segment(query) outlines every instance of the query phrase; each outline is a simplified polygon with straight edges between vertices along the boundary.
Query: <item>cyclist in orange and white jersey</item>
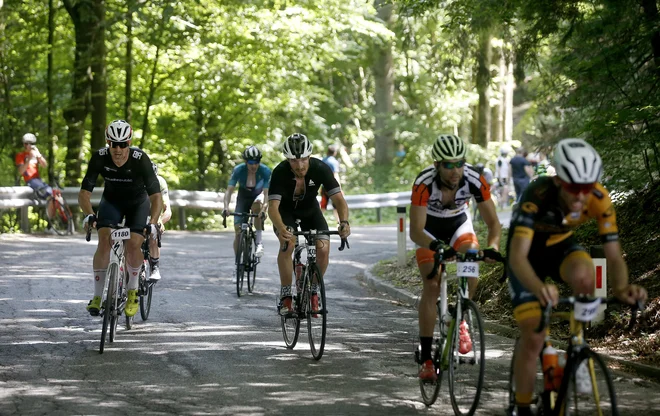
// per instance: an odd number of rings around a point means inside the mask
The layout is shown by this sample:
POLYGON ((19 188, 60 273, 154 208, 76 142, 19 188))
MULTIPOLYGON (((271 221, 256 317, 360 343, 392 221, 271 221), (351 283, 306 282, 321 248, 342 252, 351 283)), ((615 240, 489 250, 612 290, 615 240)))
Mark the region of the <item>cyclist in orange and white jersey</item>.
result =
MULTIPOLYGON (((419 306, 419 325, 422 367, 419 374, 420 380, 435 381, 436 374, 431 356, 431 346, 436 317, 436 303, 440 290, 440 272, 431 279, 426 279, 433 269, 435 252, 448 243, 457 251, 463 253, 470 249, 479 249, 479 244, 468 213, 469 201, 474 196, 478 209, 488 228, 487 244, 491 252, 499 249, 501 228, 494 204, 490 197, 490 186, 484 177, 465 161, 467 150, 466 145, 458 136, 445 134, 437 137, 432 153, 435 162, 420 173, 414 182, 410 215, 410 238, 421 247, 417 251, 416 256, 423 283, 423 290, 419 306)), ((475 279, 468 279, 470 295, 474 294, 478 283, 475 279)))

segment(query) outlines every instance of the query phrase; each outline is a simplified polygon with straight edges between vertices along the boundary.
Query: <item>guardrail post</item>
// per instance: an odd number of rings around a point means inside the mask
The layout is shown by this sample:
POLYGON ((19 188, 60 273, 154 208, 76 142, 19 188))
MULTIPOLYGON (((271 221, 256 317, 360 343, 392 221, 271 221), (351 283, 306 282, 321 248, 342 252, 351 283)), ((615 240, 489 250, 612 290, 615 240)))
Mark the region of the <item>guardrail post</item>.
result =
POLYGON ((179 216, 179 229, 181 230, 185 230, 186 228, 186 224, 185 207, 183 206, 179 206, 178 212, 179 216))
POLYGON ((406 262, 407 243, 406 232, 406 206, 398 206, 397 209, 398 222, 397 233, 397 241, 398 263, 399 266, 405 266, 406 262))
POLYGON ((29 214, 29 208, 28 206, 24 206, 20 208, 20 225, 22 232, 26 233, 30 233, 29 214))
MULTIPOLYGON (((603 245, 590 246, 590 252, 595 268, 595 291, 594 296, 599 297, 607 297, 607 265, 603 245)), ((592 323, 599 323, 603 321, 605 316, 605 310, 608 306, 605 304, 600 304, 597 316, 593 319, 592 323)))
POLYGON ((376 208, 376 212, 377 222, 380 223, 381 221, 381 208, 379 207, 376 208))

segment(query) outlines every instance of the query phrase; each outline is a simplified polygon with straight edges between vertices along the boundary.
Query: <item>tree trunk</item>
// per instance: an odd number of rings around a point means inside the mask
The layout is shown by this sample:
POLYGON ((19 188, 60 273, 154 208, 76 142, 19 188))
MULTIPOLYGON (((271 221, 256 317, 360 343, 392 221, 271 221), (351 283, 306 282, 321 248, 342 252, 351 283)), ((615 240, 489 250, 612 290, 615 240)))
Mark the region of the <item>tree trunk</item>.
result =
POLYGON ((158 63, 160 52, 160 45, 158 45, 156 49, 156 55, 153 63, 149 91, 145 108, 145 112, 143 122, 142 131, 142 135, 140 140, 139 147, 143 147, 146 146, 147 136, 149 132, 149 114, 150 108, 153 103, 154 98, 156 89, 155 79, 158 68, 158 63))
MULTIPOLYGON (((76 185, 81 177, 81 169, 83 153, 82 147, 85 128, 85 123, 89 110, 89 96, 91 84, 89 73, 91 65, 90 55, 94 31, 100 29, 94 21, 94 12, 91 2, 75 2, 71 0, 63 0, 64 5, 72 20, 74 27, 76 41, 73 73, 71 101, 63 113, 64 118, 68 128, 66 166, 66 184, 76 185)), ((97 2, 102 0, 93 0, 97 2)))
POLYGON ((503 139, 503 135, 504 125, 503 127, 504 110, 505 102, 504 104, 506 83, 505 74, 506 70, 504 60, 502 47, 496 50, 497 54, 494 60, 499 63, 497 77, 498 81, 497 83, 498 95, 497 93, 498 102, 494 107, 493 105, 491 116, 492 116, 491 137, 491 141, 501 142, 503 139))
MULTIPOLYGON (((388 166, 392 164, 394 152, 394 131, 392 127, 391 120, 393 109, 393 93, 394 89, 393 74, 393 64, 392 45, 388 39, 383 45, 377 47, 376 57, 373 68, 375 83, 375 165, 388 166)), ((384 23, 388 29, 393 23, 393 5, 385 0, 375 0, 375 6, 378 16, 384 23)))
POLYGON ((54 21, 55 11, 53 0, 49 0, 48 33, 47 75, 47 132, 48 160, 48 174, 49 182, 52 183, 55 177, 55 172, 54 168, 55 162, 54 147, 53 114, 53 89, 52 85, 53 67, 53 55, 54 33, 55 28, 54 21))
POLYGON ((513 56, 510 50, 505 54, 506 70, 506 82, 504 98, 505 105, 504 106, 504 141, 509 143, 512 139, 513 127, 513 107, 514 79, 514 75, 513 56))
POLYGON ((656 0, 641 0, 641 5, 643 9, 645 19, 651 28, 655 27, 657 30, 652 31, 650 40, 654 58, 656 73, 660 73, 660 30, 657 29, 660 22, 658 7, 656 0))
POLYGON ((132 99, 131 95, 132 89, 132 52, 133 42, 132 38, 133 16, 133 0, 127 0, 127 12, 126 16, 127 38, 126 50, 125 71, 126 75, 125 84, 125 95, 124 118, 129 124, 131 123, 132 113, 131 109, 132 99))
MULTIPOLYGON (((0 3, 0 63, 0 82, 2 82, 4 109, 4 117, 1 118, 2 131, 4 132, 4 136, 1 142, 0 151, 4 150, 5 146, 13 146, 13 142, 15 137, 15 119, 13 112, 11 97, 10 76, 11 70, 8 66, 5 60, 5 51, 7 47, 6 38, 4 35, 5 27, 5 14, 1 13, 2 7, 2 3, 0 3)), ((16 180, 20 179, 16 171, 16 180)), ((11 163, 12 167, 14 163, 13 157, 11 163)))
POLYGON ((106 58, 105 35, 105 0, 97 0, 93 2, 92 10, 94 21, 94 34, 92 39, 91 52, 91 98, 92 110, 91 149, 95 150, 104 146, 105 142, 105 131, 107 120, 107 92, 106 69, 105 58, 106 58))
MULTIPOLYGON (((204 190, 206 186, 206 162, 205 147, 206 135, 204 130, 203 99, 200 93, 195 99, 197 136, 196 140, 197 154, 198 182, 196 190, 204 190)), ((199 90, 202 91, 203 87, 199 90)))
POLYGON ((479 49, 477 55, 477 59, 478 65, 476 81, 477 91, 479 96, 478 113, 478 132, 475 143, 485 147, 490 140, 490 85, 490 74, 489 70, 492 52, 491 49, 491 34, 489 28, 483 28, 479 36, 479 49))

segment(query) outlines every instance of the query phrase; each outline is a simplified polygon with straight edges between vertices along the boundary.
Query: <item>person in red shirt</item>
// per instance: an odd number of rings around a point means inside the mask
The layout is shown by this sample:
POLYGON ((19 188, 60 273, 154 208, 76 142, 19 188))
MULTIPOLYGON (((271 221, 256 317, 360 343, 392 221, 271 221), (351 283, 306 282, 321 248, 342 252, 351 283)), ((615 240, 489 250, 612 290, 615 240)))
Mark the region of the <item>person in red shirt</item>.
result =
POLYGON ((15 162, 18 169, 18 173, 22 176, 28 186, 35 190, 39 197, 45 199, 49 196, 52 196, 52 189, 48 184, 44 183, 39 174, 39 166, 47 167, 47 162, 38 149, 35 144, 37 139, 35 135, 31 133, 26 133, 22 139, 24 150, 16 155, 15 162))

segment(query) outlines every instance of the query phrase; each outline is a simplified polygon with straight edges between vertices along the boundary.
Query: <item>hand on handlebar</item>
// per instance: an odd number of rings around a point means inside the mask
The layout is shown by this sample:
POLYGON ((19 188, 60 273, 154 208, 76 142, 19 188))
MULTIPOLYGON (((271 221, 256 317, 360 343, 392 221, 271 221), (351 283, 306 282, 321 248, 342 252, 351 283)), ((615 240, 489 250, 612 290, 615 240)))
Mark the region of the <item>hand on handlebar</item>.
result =
POLYGON ((559 302, 559 293, 556 285, 552 284, 544 284, 534 291, 534 294, 544 308, 547 304, 555 305, 559 302))
POLYGON ((646 289, 637 285, 631 284, 619 290, 613 290, 613 293, 616 298, 623 303, 628 304, 634 304, 638 301, 646 302, 648 296, 646 289))
POLYGON ((504 258, 502 254, 496 249, 492 247, 489 247, 484 249, 484 250, 479 252, 479 255, 484 257, 484 262, 488 263, 492 263, 503 262, 504 258))
POLYGON ((97 223, 97 217, 93 214, 89 214, 84 218, 83 223, 83 227, 87 232, 90 228, 95 228, 97 223))
POLYGON ((342 221, 339 226, 338 229, 339 234, 342 239, 345 239, 351 234, 350 225, 347 221, 342 221))

